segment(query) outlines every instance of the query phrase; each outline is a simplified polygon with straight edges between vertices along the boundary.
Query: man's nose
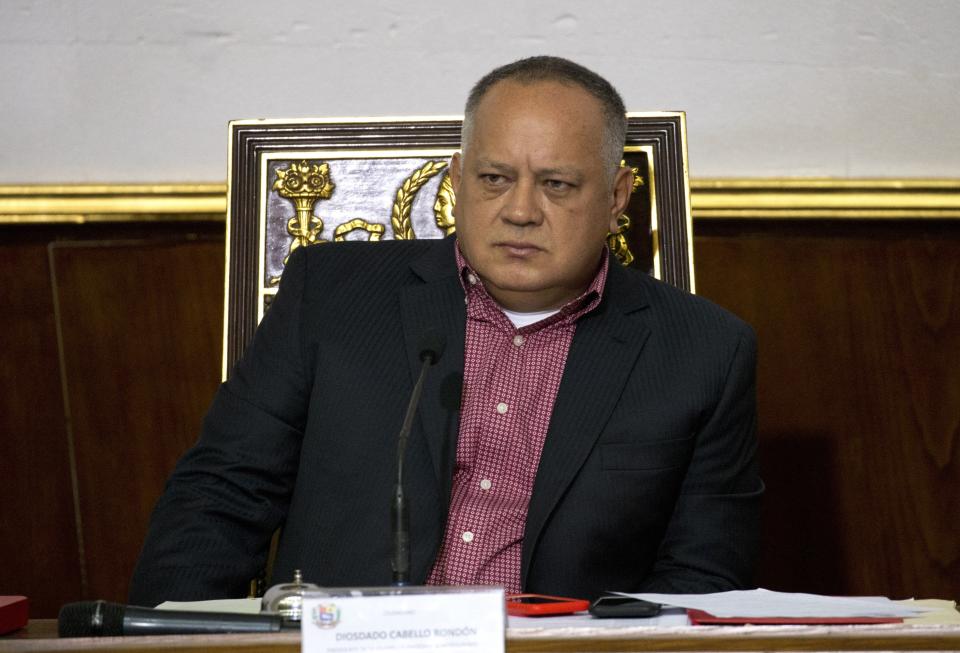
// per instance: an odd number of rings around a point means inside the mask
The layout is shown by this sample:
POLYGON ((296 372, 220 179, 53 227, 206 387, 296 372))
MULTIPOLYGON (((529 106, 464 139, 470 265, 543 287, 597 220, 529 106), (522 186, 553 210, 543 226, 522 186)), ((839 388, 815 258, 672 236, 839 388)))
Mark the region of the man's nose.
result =
POLYGON ((535 225, 542 223, 542 213, 537 192, 536 184, 532 181, 519 180, 514 186, 509 193, 507 201, 502 210, 502 218, 509 223, 520 226, 535 225))

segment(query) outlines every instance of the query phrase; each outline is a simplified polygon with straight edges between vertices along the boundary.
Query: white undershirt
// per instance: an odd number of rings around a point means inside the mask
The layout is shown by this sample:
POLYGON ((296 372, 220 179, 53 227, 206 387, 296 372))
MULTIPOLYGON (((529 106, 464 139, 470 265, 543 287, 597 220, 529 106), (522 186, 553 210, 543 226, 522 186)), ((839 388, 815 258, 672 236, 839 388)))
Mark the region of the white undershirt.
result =
POLYGON ((515 328, 519 329, 531 324, 535 323, 548 318, 558 313, 561 309, 553 309, 544 311, 528 312, 517 312, 506 309, 501 306, 501 309, 512 323, 515 328))

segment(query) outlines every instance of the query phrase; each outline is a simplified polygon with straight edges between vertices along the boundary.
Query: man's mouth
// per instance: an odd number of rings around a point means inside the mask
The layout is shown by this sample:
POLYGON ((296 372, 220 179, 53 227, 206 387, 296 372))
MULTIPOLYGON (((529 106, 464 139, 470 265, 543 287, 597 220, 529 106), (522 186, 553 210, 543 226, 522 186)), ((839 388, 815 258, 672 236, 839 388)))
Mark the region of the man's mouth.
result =
POLYGON ((524 241, 503 241, 495 244, 495 246, 506 252, 509 256, 524 257, 531 256, 541 251, 540 247, 532 243, 524 241))

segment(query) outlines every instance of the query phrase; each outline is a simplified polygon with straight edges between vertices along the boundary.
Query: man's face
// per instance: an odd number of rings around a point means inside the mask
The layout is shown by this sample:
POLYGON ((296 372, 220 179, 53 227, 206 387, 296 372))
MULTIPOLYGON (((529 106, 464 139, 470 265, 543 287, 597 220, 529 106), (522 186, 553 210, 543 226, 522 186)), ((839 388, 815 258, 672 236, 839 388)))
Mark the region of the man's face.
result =
POLYGON ((600 102, 581 88, 548 81, 526 85, 507 80, 493 85, 478 105, 463 155, 454 155, 449 169, 456 196, 455 214, 457 239, 466 258, 484 282, 486 289, 503 306, 511 310, 533 311, 557 308, 581 294, 596 274, 603 253, 606 234, 616 228, 616 220, 627 204, 632 182, 629 169, 617 170, 613 181, 600 155, 604 127, 600 102))

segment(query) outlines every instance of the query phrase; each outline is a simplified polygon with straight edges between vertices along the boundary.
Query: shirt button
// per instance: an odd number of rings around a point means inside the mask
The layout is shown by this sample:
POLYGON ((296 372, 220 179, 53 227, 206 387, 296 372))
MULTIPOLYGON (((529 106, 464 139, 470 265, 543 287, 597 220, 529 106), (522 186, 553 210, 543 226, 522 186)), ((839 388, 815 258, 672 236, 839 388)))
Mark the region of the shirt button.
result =
POLYGON ((479 485, 482 490, 489 490, 492 486, 492 482, 488 479, 484 479, 480 481, 479 485))
POLYGON ((468 282, 472 285, 476 284, 478 280, 476 276, 472 273, 468 273, 467 278, 468 282))
POLYGON ((497 405, 496 409, 499 414, 502 415, 506 413, 508 409, 508 405, 505 402, 501 402, 497 405))
POLYGON ((470 532, 471 531, 467 531, 462 533, 462 540, 466 543, 471 543, 474 539, 474 533, 470 532))
POLYGON ((513 337, 513 344, 518 347, 522 346, 525 342, 525 338, 523 336, 518 334, 513 337))

